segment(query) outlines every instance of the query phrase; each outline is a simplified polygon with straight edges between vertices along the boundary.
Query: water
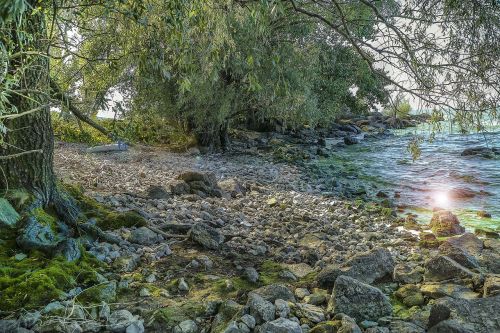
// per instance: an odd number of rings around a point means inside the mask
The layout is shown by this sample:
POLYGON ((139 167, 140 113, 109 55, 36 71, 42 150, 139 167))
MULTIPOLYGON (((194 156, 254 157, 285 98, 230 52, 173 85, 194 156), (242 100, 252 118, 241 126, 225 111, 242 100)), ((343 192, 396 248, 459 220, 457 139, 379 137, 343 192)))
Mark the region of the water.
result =
POLYGON ((429 223, 433 206, 449 209, 459 216, 461 223, 469 229, 478 227, 489 228, 500 231, 500 158, 488 159, 473 156, 469 157, 459 156, 465 148, 482 146, 489 147, 500 147, 500 126, 490 126, 487 133, 463 135, 447 131, 439 133, 433 141, 425 140, 420 144, 421 156, 414 162, 407 148, 410 141, 416 134, 428 137, 429 130, 425 124, 415 129, 395 131, 394 136, 373 141, 366 141, 359 144, 340 149, 330 158, 320 161, 321 165, 340 170, 339 174, 344 176, 350 172, 356 175, 354 181, 361 183, 375 193, 381 190, 387 191, 391 197, 398 191, 400 198, 394 198, 395 203, 407 207, 403 213, 410 212, 416 213, 420 222, 429 223), (455 189, 465 189, 473 191, 477 194, 472 198, 461 199, 455 198, 450 194, 455 189), (491 214, 492 218, 482 218, 477 215, 477 211, 485 211, 491 214))

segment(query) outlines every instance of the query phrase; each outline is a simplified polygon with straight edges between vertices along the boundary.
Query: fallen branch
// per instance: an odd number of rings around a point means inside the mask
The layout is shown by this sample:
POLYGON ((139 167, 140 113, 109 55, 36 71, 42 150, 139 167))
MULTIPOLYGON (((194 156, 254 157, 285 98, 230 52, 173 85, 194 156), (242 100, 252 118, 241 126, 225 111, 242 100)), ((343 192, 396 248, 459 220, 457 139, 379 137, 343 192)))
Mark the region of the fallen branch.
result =
POLYGON ((52 97, 62 102, 69 110, 73 115, 82 121, 86 123, 108 137, 113 140, 116 140, 115 135, 102 126, 97 123, 78 109, 73 103, 71 98, 64 93, 53 79, 50 79, 50 85, 52 92, 52 97))

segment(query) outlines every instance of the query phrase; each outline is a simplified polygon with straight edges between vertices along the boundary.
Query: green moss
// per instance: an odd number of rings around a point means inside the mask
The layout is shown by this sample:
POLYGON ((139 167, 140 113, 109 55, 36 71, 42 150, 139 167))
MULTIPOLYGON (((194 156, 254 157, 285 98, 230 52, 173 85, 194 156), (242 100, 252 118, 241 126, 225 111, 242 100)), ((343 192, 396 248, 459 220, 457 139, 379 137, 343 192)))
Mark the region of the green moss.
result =
POLYGON ((156 320, 165 324, 169 327, 172 327, 185 320, 194 319, 201 316, 204 316, 205 312, 205 306, 201 303, 188 301, 183 303, 175 303, 167 306, 155 312, 153 316, 156 320))
POLYGON ((311 288, 316 286, 317 284, 317 278, 318 272, 314 271, 309 273, 300 279, 296 282, 295 281, 295 286, 298 287, 311 288))
POLYGON ((101 204, 92 198, 84 195, 82 188, 75 185, 64 184, 63 186, 64 190, 68 193, 77 201, 78 205, 82 210, 86 217, 95 219, 97 226, 104 230, 114 230, 123 227, 131 227, 135 226, 138 227, 147 225, 147 221, 139 214, 133 211, 119 212, 113 211, 111 208, 101 204))
POLYGON ((13 206, 18 212, 22 211, 22 210, 34 201, 34 196, 24 189, 12 189, 7 192, 5 196, 6 198, 13 206))
POLYGON ((31 215, 36 218, 36 219, 40 224, 44 226, 49 226, 56 233, 58 228, 57 223, 57 218, 53 215, 49 214, 47 211, 42 208, 36 208, 30 212, 30 216, 31 215))
POLYGON ((312 333, 336 333, 341 325, 341 321, 328 321, 321 323, 312 328, 309 332, 312 333))
POLYGON ((44 305, 55 299, 59 298, 64 292, 78 285, 88 285, 96 283, 96 273, 99 266, 86 255, 76 262, 67 262, 64 258, 58 257, 50 259, 44 256, 42 253, 34 251, 26 258, 20 261, 16 260, 13 256, 15 249, 11 248, 0 247, 0 300, 0 310, 7 311, 11 311, 23 307, 27 309, 34 308, 44 305))
POLYGON ((270 260, 265 260, 262 264, 260 268, 260 281, 261 281, 263 285, 267 285, 279 282, 283 280, 279 275, 283 270, 283 267, 279 264, 270 260))

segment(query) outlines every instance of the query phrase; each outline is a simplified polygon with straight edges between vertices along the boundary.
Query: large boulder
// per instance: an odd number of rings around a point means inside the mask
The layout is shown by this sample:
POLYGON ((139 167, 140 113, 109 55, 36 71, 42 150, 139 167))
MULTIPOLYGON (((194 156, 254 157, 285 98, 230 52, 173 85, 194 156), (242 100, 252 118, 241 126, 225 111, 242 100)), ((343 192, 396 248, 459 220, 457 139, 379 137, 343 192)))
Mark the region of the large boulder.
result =
POLYGON ((464 248, 458 246, 451 242, 445 242, 439 246, 439 253, 452 259, 463 266, 471 269, 479 268, 479 264, 476 258, 472 255, 464 248))
POLYGON ((386 279, 391 279, 394 271, 394 261, 390 252, 386 249, 382 248, 378 248, 355 256, 341 266, 331 266, 327 267, 320 272, 317 277, 319 285, 324 288, 332 288, 338 276, 342 275, 351 277, 368 284, 386 279))
POLYGON ((434 213, 429 226, 435 235, 441 237, 445 236, 450 236, 462 234, 465 232, 465 227, 461 226, 459 221, 457 217, 449 211, 445 210, 439 210, 434 213))
POLYGON ((251 293, 248 297, 247 306, 249 310, 249 314, 254 317, 258 325, 259 324, 274 320, 275 318, 275 313, 276 309, 274 305, 257 294, 251 293))
POLYGON ((469 300, 463 299, 457 299, 446 297, 436 301, 431 310, 431 314, 429 332, 466 332, 483 333, 500 332, 500 313, 498 310, 500 307, 500 296, 489 297, 469 300), (441 329, 444 324, 439 325, 442 321, 446 321, 449 319, 457 321, 454 325, 445 325, 445 327, 461 327, 468 330, 459 331, 450 329, 449 331, 441 329), (443 315, 437 316, 433 313, 438 313, 443 315), (433 327, 438 326, 439 330, 433 327), (435 317, 439 317, 437 320, 435 317))
POLYGON ((159 235, 150 229, 146 227, 141 227, 131 231, 131 234, 129 240, 130 242, 139 244, 144 245, 151 245, 160 242, 163 238, 159 235))
POLYGON ((193 226, 189 232, 189 235, 192 240, 206 248, 211 249, 218 249, 224 242, 224 236, 217 230, 203 223, 198 223, 193 226))
POLYGON ((335 314, 342 313, 354 318, 358 322, 365 320, 370 320, 375 321, 382 317, 392 315, 392 307, 388 298, 379 289, 347 276, 339 276, 336 281, 330 301, 329 309, 335 314))
POLYGON ((425 269, 424 280, 427 282, 436 282, 455 279, 464 280, 464 279, 471 280, 477 279, 478 274, 473 272, 467 268, 461 265, 447 256, 438 255, 426 261, 425 265, 425 269))
POLYGON ((8 227, 10 228, 15 226, 19 220, 20 216, 7 200, 3 198, 0 198, 0 228, 3 227, 8 227))

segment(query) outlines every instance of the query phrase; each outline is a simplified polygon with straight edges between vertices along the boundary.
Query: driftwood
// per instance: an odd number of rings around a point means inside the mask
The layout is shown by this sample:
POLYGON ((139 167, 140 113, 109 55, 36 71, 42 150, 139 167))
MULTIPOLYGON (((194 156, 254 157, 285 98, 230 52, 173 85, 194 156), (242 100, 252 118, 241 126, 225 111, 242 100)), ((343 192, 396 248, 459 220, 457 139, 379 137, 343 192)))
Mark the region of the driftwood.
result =
POLYGON ((86 151, 88 153, 97 153, 115 151, 127 151, 128 149, 128 145, 122 142, 117 142, 119 143, 104 145, 87 148, 86 151))

